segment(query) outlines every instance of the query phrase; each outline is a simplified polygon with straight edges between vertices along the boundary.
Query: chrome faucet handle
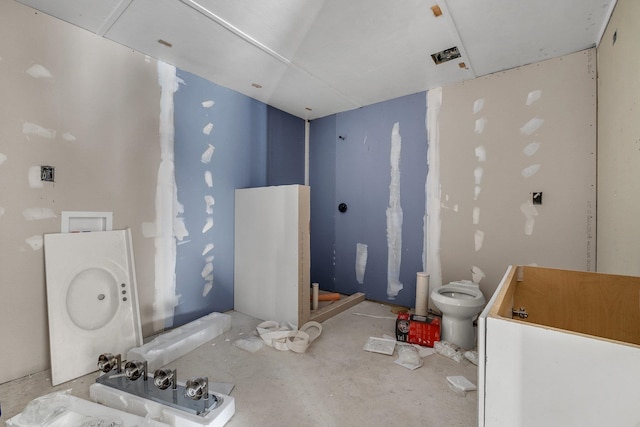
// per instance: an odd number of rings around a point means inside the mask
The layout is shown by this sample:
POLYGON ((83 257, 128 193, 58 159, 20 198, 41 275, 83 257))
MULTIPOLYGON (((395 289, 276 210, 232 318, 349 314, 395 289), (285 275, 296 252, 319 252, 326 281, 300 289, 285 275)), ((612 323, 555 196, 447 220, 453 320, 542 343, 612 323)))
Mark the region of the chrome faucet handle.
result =
POLYGON ((185 385, 185 396, 194 400, 199 400, 204 397, 206 400, 208 397, 208 377, 196 377, 188 380, 185 385))
POLYGON ((164 390, 171 386, 174 390, 177 389, 176 370, 166 369, 159 369, 154 372, 154 383, 159 389, 164 390))
POLYGON ((115 368, 119 374, 121 371, 121 355, 119 354, 114 356, 113 354, 109 353, 104 353, 99 356, 97 365, 99 370, 105 373, 108 373, 115 368))
POLYGON ((134 381, 138 380, 142 375, 145 382, 147 379, 147 361, 140 361, 135 360, 129 361, 125 364, 125 375, 129 380, 134 381))

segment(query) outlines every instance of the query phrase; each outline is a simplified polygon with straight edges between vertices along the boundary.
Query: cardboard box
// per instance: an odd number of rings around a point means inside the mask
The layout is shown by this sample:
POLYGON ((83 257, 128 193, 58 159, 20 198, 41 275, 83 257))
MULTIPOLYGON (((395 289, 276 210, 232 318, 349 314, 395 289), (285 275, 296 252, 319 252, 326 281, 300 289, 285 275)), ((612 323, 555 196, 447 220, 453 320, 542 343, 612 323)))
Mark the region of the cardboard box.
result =
POLYGON ((409 313, 399 313, 396 322, 396 337, 397 341, 426 346, 433 347, 434 343, 440 340, 440 319, 436 317, 423 316, 413 315, 409 313))

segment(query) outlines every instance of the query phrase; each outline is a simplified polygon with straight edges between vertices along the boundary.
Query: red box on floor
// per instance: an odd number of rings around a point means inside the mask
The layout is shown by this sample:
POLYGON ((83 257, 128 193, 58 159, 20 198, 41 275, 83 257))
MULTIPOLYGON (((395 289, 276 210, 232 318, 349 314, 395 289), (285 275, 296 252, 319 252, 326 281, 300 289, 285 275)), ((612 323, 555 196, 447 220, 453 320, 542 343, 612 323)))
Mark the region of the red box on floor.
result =
POLYGON ((409 313, 399 313, 396 322, 396 337, 397 341, 405 342, 413 344, 418 344, 424 346, 433 347, 434 343, 440 340, 440 319, 436 317, 413 315, 409 313))

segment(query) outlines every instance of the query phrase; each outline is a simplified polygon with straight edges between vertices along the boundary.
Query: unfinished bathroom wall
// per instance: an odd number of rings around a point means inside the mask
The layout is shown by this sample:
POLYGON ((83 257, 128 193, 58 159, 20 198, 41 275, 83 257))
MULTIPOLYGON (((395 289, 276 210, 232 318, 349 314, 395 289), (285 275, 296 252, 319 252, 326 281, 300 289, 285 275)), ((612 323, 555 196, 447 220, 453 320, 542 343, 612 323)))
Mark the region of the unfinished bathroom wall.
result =
POLYGON ((441 106, 437 119, 439 139, 429 141, 430 147, 438 143, 440 179, 440 206, 430 206, 428 210, 439 209, 441 221, 440 253, 442 278, 432 277, 431 286, 462 279, 478 281, 485 295, 490 298, 510 263, 591 271, 595 270, 596 196, 596 62, 595 48, 585 51, 479 78, 457 85, 442 88, 441 106))
POLYGON ((178 242, 176 268, 176 293, 179 297, 172 324, 178 326, 214 311, 233 310, 234 256, 234 189, 267 185, 267 105, 179 69, 179 88, 175 95, 175 141, 176 181, 178 188, 178 199, 184 208, 183 218, 188 235, 178 242))
POLYGON ((323 289, 334 290, 335 266, 335 234, 334 230, 335 218, 339 213, 335 206, 336 143, 337 139, 336 130, 336 115, 331 115, 311 122, 310 126, 309 161, 309 184, 311 188, 310 198, 311 222, 310 240, 311 244, 311 281, 323 284, 323 289))
POLYGON ((415 305, 415 285, 416 273, 423 270, 423 228, 425 209, 425 184, 427 169, 427 141, 425 123, 426 97, 424 92, 368 106, 336 115, 335 119, 325 118, 311 122, 310 158, 311 208, 312 282, 319 282, 320 288, 348 294, 363 292, 369 300, 392 301, 397 304, 411 306, 415 305), (335 178, 327 178, 329 183, 335 180, 334 189, 323 186, 323 198, 315 194, 314 184, 334 171, 335 178), (336 155, 331 158, 323 154, 325 150, 336 155), (317 262, 325 268, 321 271, 316 266, 317 262), (342 202, 347 209, 340 209, 342 202), (331 253, 333 243, 335 252, 331 253))
POLYGON ((42 234, 61 232, 61 211, 113 211, 113 229, 130 228, 132 232, 143 332, 150 335, 154 285, 154 241, 142 236, 142 223, 155 221, 154 203, 160 154, 159 135, 160 91, 156 61, 68 24, 11 1, 1 1, 0 6, 0 218, 0 347, 0 383, 46 369, 49 365, 49 348, 42 234), (54 182, 41 182, 39 175, 41 164, 55 167, 54 182))
POLYGON ((305 121, 290 114, 269 106, 267 112, 268 119, 267 130, 268 157, 267 164, 267 185, 278 185, 305 184, 305 121))
POLYGON ((638 51, 640 43, 640 29, 637 25, 640 14, 640 2, 632 0, 619 0, 598 48, 598 246, 597 271, 625 275, 640 275, 640 244, 639 235, 640 199, 637 191, 640 178, 640 123, 638 119, 640 112, 640 55, 638 51))

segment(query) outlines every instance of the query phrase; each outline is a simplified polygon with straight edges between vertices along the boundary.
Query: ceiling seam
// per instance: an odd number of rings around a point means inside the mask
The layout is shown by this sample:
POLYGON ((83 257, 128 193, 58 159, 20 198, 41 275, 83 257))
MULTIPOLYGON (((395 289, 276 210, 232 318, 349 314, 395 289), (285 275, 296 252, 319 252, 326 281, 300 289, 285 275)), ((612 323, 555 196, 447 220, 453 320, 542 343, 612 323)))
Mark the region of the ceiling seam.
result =
POLYGON ((104 37, 105 35, 122 15, 126 11, 133 1, 134 0, 121 0, 118 4, 103 23, 96 33, 98 36, 104 37))
POLYGON ((305 74, 314 79, 320 82, 325 86, 333 91, 334 93, 350 103, 356 108, 362 107, 362 104, 350 98, 324 80, 318 77, 307 70, 259 41, 224 19, 214 13, 194 0, 179 0, 180 2, 193 9, 207 18, 226 29, 229 32, 271 56, 285 65, 305 74))
POLYGON ((458 42, 458 48, 464 59, 465 64, 471 73, 472 77, 476 78, 477 76, 473 68, 471 60, 467 53, 454 18, 449 8, 446 0, 439 0, 440 4, 444 6, 444 15, 450 25, 458 42))

